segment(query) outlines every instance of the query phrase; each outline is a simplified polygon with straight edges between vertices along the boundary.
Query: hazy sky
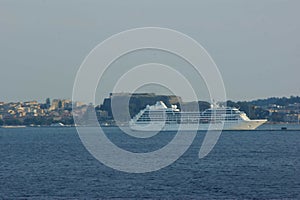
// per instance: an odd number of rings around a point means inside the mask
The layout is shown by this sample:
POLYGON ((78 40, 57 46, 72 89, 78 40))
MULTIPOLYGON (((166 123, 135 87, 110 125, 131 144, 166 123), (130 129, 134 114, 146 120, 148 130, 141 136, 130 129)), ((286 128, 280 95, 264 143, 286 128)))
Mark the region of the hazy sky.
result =
POLYGON ((174 29, 184 33, 195 39, 206 48, 218 66, 225 83, 228 98, 235 100, 247 100, 272 96, 281 96, 300 95, 300 0, 255 0, 251 1, 231 0, 182 1, 166 0, 148 1, 144 0, 74 1, 33 1, 29 0, 23 1, 1 0, 0 8, 0 101, 14 101, 35 99, 42 102, 46 97, 55 98, 71 98, 74 79, 77 71, 85 56, 99 43, 114 34, 132 28, 150 26, 164 27, 174 29))

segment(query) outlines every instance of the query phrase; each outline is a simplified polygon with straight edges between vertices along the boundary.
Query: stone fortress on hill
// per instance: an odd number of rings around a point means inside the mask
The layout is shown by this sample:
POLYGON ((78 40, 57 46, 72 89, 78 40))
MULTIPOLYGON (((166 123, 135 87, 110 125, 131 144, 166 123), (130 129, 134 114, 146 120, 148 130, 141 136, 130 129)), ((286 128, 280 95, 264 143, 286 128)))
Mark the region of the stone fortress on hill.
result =
POLYGON ((114 117, 123 123, 127 122, 141 110, 145 108, 148 105, 154 105, 158 101, 163 101, 167 107, 171 107, 171 105, 176 105, 180 110, 189 111, 197 110, 198 108, 202 111, 210 107, 210 104, 206 102, 188 102, 186 103, 182 101, 181 97, 174 95, 157 95, 154 93, 132 93, 134 94, 126 93, 110 93, 109 98, 105 98, 102 105, 96 107, 97 118, 101 122, 105 122, 113 123, 114 119, 113 118, 112 106, 111 105, 113 100, 113 105, 117 115, 119 115, 114 117), (129 117, 127 113, 131 114, 129 117))

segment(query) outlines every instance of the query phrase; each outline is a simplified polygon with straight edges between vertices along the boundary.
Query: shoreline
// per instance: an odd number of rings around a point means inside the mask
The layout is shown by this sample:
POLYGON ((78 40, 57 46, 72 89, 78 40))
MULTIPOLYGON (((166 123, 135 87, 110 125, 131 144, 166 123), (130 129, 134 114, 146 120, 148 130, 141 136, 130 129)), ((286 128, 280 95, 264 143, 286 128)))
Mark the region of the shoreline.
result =
MULTIPOLYGON (((227 130, 230 131, 300 131, 300 124, 296 123, 267 123, 263 125, 254 130, 227 130)), ((90 126, 70 125, 59 126, 43 125, 32 125, 28 126, 24 125, 15 125, 17 126, 11 125, 3 125, 5 126, 0 126, 0 128, 5 129, 13 129, 32 128, 67 128, 86 127, 98 127, 96 126, 90 126)), ((101 126, 101 128, 115 128, 120 126, 114 125, 109 125, 107 126, 101 126)), ((221 130, 224 131, 228 131, 226 130, 221 130)), ((123 126, 121 127, 125 127, 127 126, 123 126)))

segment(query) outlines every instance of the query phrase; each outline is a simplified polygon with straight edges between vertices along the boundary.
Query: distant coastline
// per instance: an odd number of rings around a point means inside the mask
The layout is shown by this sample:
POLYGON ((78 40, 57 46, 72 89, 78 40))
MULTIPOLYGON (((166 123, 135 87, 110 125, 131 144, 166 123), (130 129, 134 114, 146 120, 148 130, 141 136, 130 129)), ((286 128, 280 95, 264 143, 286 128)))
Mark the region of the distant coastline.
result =
MULTIPOLYGON (((48 97, 44 102, 40 103, 36 101, 18 102, 0 102, 0 127, 4 128, 25 127, 48 127, 53 126, 70 127, 75 126, 73 116, 80 117, 86 121, 88 121, 91 116, 88 111, 94 111, 98 120, 100 125, 104 127, 111 127, 116 126, 111 107, 111 102, 113 98, 119 102, 118 109, 122 111, 127 105, 121 103, 129 101, 129 110, 130 116, 124 115, 123 119, 121 116, 121 123, 125 124, 142 109, 147 105, 153 105, 157 100, 165 102, 168 106, 173 105, 177 105, 181 110, 190 111, 199 109, 201 111, 206 109, 210 106, 209 102, 202 101, 194 102, 183 102, 181 97, 173 95, 157 95, 153 93, 136 93, 132 94, 128 93, 111 93, 108 98, 105 98, 102 103, 98 105, 86 104, 65 99, 56 99, 50 100, 48 97)), ((250 119, 268 119, 268 124, 299 124, 300 118, 300 96, 292 96, 279 98, 273 97, 265 99, 261 99, 250 101, 227 101, 226 104, 230 107, 235 107, 246 113, 250 119)), ((80 118, 76 121, 80 122, 80 118)))
MULTIPOLYGON (((300 131, 300 124, 294 123, 266 123, 262 125, 262 126, 255 130, 230 130, 229 132, 236 132, 255 131, 269 131, 273 132, 284 131, 300 131)), ((2 130, 9 129, 21 129, 40 128, 55 128, 53 129, 60 128, 58 129, 64 128, 62 129, 69 128, 73 128, 77 127, 73 125, 61 126, 56 126, 44 125, 42 126, 38 125, 26 126, 20 125, 22 126, 0 126, 0 129, 4 129, 2 130)), ((107 128, 116 128, 119 126, 115 125, 110 125, 108 126, 102 126, 100 127, 105 129, 104 130, 107 128)), ((79 126, 82 127, 91 127, 89 126, 79 126)), ((228 132, 228 131, 225 130, 225 132, 228 132)), ((202 132, 204 131, 199 131, 202 132)))

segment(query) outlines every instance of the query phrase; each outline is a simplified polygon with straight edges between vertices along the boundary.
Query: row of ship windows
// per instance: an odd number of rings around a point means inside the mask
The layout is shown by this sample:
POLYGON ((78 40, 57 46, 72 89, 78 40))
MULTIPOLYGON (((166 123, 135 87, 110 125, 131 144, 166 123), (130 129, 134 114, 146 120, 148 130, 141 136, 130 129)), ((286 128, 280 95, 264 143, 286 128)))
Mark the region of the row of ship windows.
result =
MULTIPOLYGON (((201 113, 180 113, 182 114, 170 113, 165 114, 163 113, 145 113, 141 116, 207 116, 224 115, 224 113, 209 114, 205 113, 199 114, 201 113)), ((232 116, 236 116, 239 114, 232 114, 232 115, 227 114, 225 115, 232 116)))
POLYGON ((162 119, 160 120, 167 119, 171 119, 175 120, 182 119, 223 119, 228 120, 239 119, 236 117, 196 117, 198 118, 192 117, 177 117, 179 118, 175 117, 141 117, 138 119, 162 119))
MULTIPOLYGON (((224 116, 224 112, 223 115, 221 114, 212 114, 214 115, 210 114, 165 114, 167 115, 161 114, 155 114, 151 113, 150 115, 148 114, 144 114, 141 116, 152 116, 150 117, 157 116, 174 116, 178 117, 176 116, 181 117, 179 116, 184 117, 204 117, 205 115, 205 117, 209 116, 207 117, 213 116, 224 116)), ((239 115, 233 114, 231 115, 233 116, 237 116, 239 115)))
MULTIPOLYGON (((168 124, 200 124, 198 123, 205 124, 214 124, 219 123, 217 124, 224 122, 220 120, 216 120, 214 121, 166 121, 163 123, 168 124)), ((152 121, 139 121, 136 123, 148 124, 152 121)), ((237 121, 235 121, 231 120, 233 121, 228 121, 228 123, 237 123, 237 121)))
MULTIPOLYGON (((146 121, 150 122, 151 121, 156 121, 160 122, 165 121, 179 122, 186 121, 204 121, 202 122, 206 121, 208 122, 209 121, 224 121, 224 119, 182 119, 183 120, 177 119, 149 119, 145 118, 141 119, 141 118, 137 120, 137 122, 146 121)), ((232 118, 234 119, 225 119, 227 121, 235 121, 239 120, 236 118, 232 118)))
POLYGON ((239 118, 236 116, 228 116, 224 117, 220 116, 211 116, 207 117, 201 116, 194 117, 190 116, 166 116, 168 117, 160 116, 150 116, 152 117, 146 116, 142 116, 138 119, 149 119, 147 120, 153 119, 151 120, 156 119, 161 119, 159 120, 169 119, 175 120, 184 119, 217 119, 234 120, 239 118))
POLYGON ((161 111, 157 110, 159 111, 147 111, 143 112, 146 114, 151 113, 159 113, 176 114, 209 114, 207 115, 216 114, 214 113, 219 114, 237 114, 241 113, 239 111, 231 110, 216 110, 212 111, 210 110, 199 113, 197 112, 182 112, 166 111, 161 111))

